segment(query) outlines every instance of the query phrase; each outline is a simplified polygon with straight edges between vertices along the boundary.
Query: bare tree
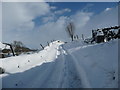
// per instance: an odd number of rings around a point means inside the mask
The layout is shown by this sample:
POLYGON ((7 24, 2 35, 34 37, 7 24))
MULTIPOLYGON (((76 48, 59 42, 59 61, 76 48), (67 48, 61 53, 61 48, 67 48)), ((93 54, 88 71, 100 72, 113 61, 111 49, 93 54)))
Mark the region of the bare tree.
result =
POLYGON ((23 43, 20 41, 13 41, 12 45, 14 48, 25 47, 23 43))
POLYGON ((69 36, 72 40, 73 42, 74 38, 75 28, 73 23, 71 22, 67 25, 66 30, 69 36))

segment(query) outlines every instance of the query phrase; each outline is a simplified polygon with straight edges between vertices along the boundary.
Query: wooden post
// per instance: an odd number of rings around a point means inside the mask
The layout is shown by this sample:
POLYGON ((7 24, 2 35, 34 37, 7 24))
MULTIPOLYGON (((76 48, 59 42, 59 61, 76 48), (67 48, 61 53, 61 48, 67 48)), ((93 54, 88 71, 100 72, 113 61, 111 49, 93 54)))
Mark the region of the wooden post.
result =
POLYGON ((44 48, 42 44, 41 43, 40 45, 42 48, 43 50, 44 48))
POLYGON ((84 40, 84 35, 82 33, 82 40, 84 40))
POLYGON ((49 47, 49 42, 47 42, 47 43, 49 47))

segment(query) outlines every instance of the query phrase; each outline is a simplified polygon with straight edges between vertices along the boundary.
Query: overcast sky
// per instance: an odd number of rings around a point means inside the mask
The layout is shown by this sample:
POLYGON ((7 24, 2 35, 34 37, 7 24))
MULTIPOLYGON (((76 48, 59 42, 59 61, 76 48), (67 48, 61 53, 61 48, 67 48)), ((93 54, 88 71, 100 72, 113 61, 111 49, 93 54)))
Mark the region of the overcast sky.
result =
POLYGON ((116 25, 118 25, 118 8, 117 6, 118 4, 114 2, 106 2, 108 3, 102 2, 89 2, 91 3, 83 2, 78 2, 74 3, 66 2, 61 3, 59 2, 50 2, 52 3, 38 2, 33 3, 28 2, 24 3, 20 2, 3 2, 2 7, 2 26, 3 30, 2 35, 2 41, 5 42, 11 43, 12 42, 15 40, 21 41, 27 46, 31 48, 40 48, 40 43, 44 45, 46 45, 48 40, 48 42, 49 42, 54 39, 55 40, 59 40, 66 41, 70 40, 67 35, 65 30, 66 24, 70 21, 74 22, 76 33, 80 38, 83 33, 86 37, 92 36, 91 35, 91 30, 94 29, 113 26, 116 25))

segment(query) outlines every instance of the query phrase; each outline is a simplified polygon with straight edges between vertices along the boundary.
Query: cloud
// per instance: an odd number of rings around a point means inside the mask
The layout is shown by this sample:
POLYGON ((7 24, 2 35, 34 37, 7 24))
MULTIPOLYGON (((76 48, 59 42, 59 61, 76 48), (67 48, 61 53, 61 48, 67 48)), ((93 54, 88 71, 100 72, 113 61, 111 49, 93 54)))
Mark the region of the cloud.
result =
POLYGON ((71 12, 71 9, 67 8, 64 9, 55 11, 54 14, 62 14, 67 12, 71 12))
POLYGON ((55 9, 51 11, 51 9, 48 3, 4 3, 3 6, 3 25, 4 33, 3 37, 5 42, 10 42, 10 43, 15 40, 19 40, 23 42, 26 45, 32 48, 40 48, 39 44, 42 43, 40 44, 46 45, 48 40, 48 42, 49 42, 54 39, 56 40, 58 39, 63 41, 67 41, 71 40, 67 37, 67 34, 65 30, 66 26, 66 21, 70 21, 74 22, 76 28, 76 34, 80 36, 83 34, 87 37, 91 35, 91 30, 94 29, 112 26, 117 25, 118 19, 118 11, 116 6, 116 8, 112 8, 109 10, 101 12, 100 14, 94 15, 94 12, 90 12, 82 10, 77 12, 69 17, 61 15, 66 12, 70 12, 72 11, 68 8, 63 9, 61 10, 57 10, 55 9), (33 20, 38 17, 39 17, 43 18, 38 22, 44 22, 39 27, 35 27, 35 23, 33 20))
POLYGON ((52 6, 51 5, 50 9, 54 10, 58 8, 56 6, 52 6))
POLYGON ((34 43, 38 43, 38 42, 43 44, 43 45, 47 44, 47 40, 49 42, 52 40, 57 40, 68 41, 72 40, 68 37, 66 30, 65 31, 67 23, 70 21, 72 21, 74 23, 77 30, 77 31, 82 32, 78 30, 81 30, 79 29, 85 26, 88 21, 89 21, 91 16, 92 16, 92 13, 88 13, 79 11, 70 17, 64 16, 60 16, 56 21, 52 20, 50 22, 51 17, 45 17, 43 18, 48 20, 47 21, 44 25, 42 25, 36 29, 37 31, 38 32, 34 34, 35 38, 39 38, 37 37, 41 38, 41 39, 33 41, 34 43))
POLYGON ((42 32, 42 38, 44 38, 40 41, 44 41, 44 42, 53 40, 54 38, 55 40, 60 39, 65 40, 66 36, 65 29, 66 21, 68 17, 62 16, 58 18, 57 21, 55 21, 49 22, 45 24, 40 26, 38 29, 41 34, 42 32))
POLYGON ((105 11, 107 11, 111 10, 111 8, 106 8, 105 11))
POLYGON ((84 11, 88 12, 91 8, 92 6, 93 8, 94 4, 88 3, 82 10, 82 11, 86 12, 84 11))
POLYGON ((94 13, 88 12, 78 11, 76 14, 71 16, 71 19, 74 23, 77 30, 81 28, 86 25, 86 24, 90 19, 93 14, 94 13))
POLYGON ((118 8, 116 7, 114 8, 112 8, 107 11, 104 11, 99 14, 95 15, 94 15, 90 18, 89 19, 84 27, 81 27, 79 31, 77 32, 80 34, 84 34, 86 37, 91 36, 91 30, 94 29, 100 28, 109 27, 113 26, 118 25, 118 8))
POLYGON ((49 6, 48 4, 43 2, 39 3, 11 3, 7 2, 9 3, 3 3, 3 30, 30 30, 34 28, 34 22, 32 20, 39 16, 45 15, 45 14, 49 13, 49 6))
POLYGON ((66 31, 65 33, 65 29, 66 19, 69 17, 62 16, 60 17, 55 21, 50 21, 45 24, 42 25, 38 27, 33 31, 26 32, 22 33, 21 32, 16 36, 15 37, 16 40, 20 40, 28 46, 34 48, 40 48, 40 44, 43 44, 43 46, 47 45, 47 42, 50 42, 52 40, 60 40, 65 41, 69 39, 67 36, 66 31))
POLYGON ((46 16, 42 17, 42 22, 45 23, 47 22, 56 20, 57 16, 58 15, 59 15, 63 14, 67 12, 71 12, 71 9, 67 8, 60 10, 55 10, 57 7, 53 6, 52 6, 49 8, 53 10, 54 8, 54 11, 50 11, 52 12, 50 13, 46 16))
POLYGON ((46 22, 53 21, 54 20, 54 16, 46 16, 48 17, 43 17, 42 20, 43 23, 48 23, 46 22))

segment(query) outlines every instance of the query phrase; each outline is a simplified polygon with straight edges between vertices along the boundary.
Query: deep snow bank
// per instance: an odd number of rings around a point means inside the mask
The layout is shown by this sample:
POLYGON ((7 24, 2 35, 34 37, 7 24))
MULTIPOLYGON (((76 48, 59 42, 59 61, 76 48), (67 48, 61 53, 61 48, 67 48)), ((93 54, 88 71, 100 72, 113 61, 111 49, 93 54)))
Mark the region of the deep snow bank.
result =
POLYGON ((0 67, 3 67, 5 69, 6 73, 7 71, 6 75, 8 75, 7 73, 9 73, 13 74, 12 73, 22 72, 29 69, 37 66, 42 64, 43 63, 51 62, 55 60, 57 51, 59 46, 59 45, 63 44, 63 42, 59 42, 59 44, 56 40, 55 42, 50 43, 50 46, 46 46, 45 49, 37 53, 27 55, 23 55, 19 56, 11 57, 0 59, 0 67))
POLYGON ((5 58, 0 60, 0 67, 2 67, 6 70, 5 74, 2 75, 3 87, 6 88, 96 88, 113 87, 111 88, 117 87, 118 83, 118 40, 114 40, 109 42, 98 44, 93 44, 89 45, 82 43, 84 42, 76 41, 65 44, 61 42, 56 41, 52 43, 43 50, 38 53, 13 57, 5 58))
POLYGON ((113 87, 118 87, 118 40, 114 40, 109 42, 99 44, 91 45, 87 45, 87 46, 82 44, 81 42, 77 42, 78 46, 74 47, 73 46, 76 42, 69 43, 65 45, 63 45, 64 49, 68 52, 69 55, 71 55, 75 63, 77 63, 78 73, 79 71, 81 76, 83 80, 84 85, 85 84, 89 84, 91 88, 99 88, 110 87, 115 88, 113 87), (84 82, 85 81, 86 79, 86 82, 84 82), (70 48, 71 47, 73 48, 70 48))

